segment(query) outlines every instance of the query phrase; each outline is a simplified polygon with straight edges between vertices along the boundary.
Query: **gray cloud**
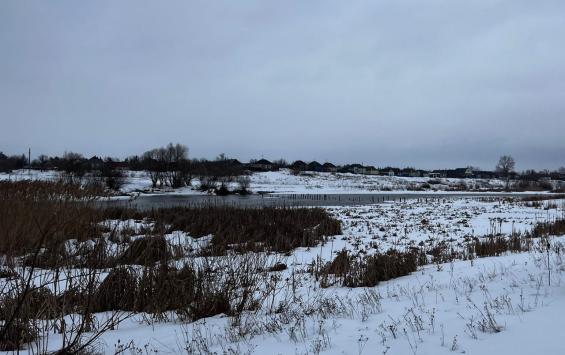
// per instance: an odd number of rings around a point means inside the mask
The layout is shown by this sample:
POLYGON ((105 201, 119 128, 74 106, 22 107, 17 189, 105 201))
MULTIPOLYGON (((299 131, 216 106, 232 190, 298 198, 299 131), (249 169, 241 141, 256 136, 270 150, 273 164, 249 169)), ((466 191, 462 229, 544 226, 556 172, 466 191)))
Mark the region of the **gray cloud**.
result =
POLYGON ((221 152, 244 159, 260 156, 358 162, 433 167, 476 165, 491 169, 500 154, 514 154, 520 169, 565 166, 565 66, 565 49, 561 43, 565 35, 565 3, 558 1, 477 0, 472 2, 399 0, 346 2, 340 1, 293 1, 287 2, 237 1, 98 2, 9 0, 0 2, 0 149, 13 153, 25 151, 29 145, 36 151, 60 155, 65 149, 103 155, 124 156, 172 141, 188 144, 193 156, 212 157, 221 152))

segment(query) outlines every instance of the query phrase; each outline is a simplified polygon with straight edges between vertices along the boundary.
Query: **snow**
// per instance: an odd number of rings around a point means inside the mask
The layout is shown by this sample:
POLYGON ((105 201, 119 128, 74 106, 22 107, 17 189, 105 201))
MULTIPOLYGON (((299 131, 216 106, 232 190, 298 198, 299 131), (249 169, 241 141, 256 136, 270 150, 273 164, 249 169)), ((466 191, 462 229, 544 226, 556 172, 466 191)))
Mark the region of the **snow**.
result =
POLYGON ((60 176, 59 171, 49 170, 45 171, 35 170, 21 169, 23 170, 16 170, 10 173, 0 173, 0 181, 9 180, 13 181, 30 180, 38 180, 45 181, 52 180, 50 181, 57 180, 60 176))
MULTIPOLYGON (((536 223, 564 216, 565 206, 562 199, 554 207, 546 203, 537 209, 524 203, 467 199, 450 200, 411 200, 401 203, 386 203, 366 206, 328 207, 329 212, 342 221, 343 233, 316 247, 297 249, 288 256, 268 255, 271 259, 282 260, 289 268, 281 273, 274 273, 281 281, 296 277, 296 290, 284 285, 272 301, 256 312, 245 312, 236 323, 232 317, 220 315, 189 323, 181 322, 172 313, 168 322, 161 322, 141 313, 125 320, 115 329, 103 334, 97 346, 102 352, 111 353, 123 346, 134 346, 132 353, 152 352, 170 354, 182 352, 211 353, 303 354, 308 353, 339 354, 502 354, 523 355, 536 353, 549 354, 565 354, 565 343, 561 338, 565 323, 565 294, 563 249, 565 236, 551 237, 550 264, 543 249, 500 256, 425 266, 410 275, 385 282, 370 288, 321 287, 306 270, 313 260, 332 260, 336 252, 345 248, 354 253, 372 253, 394 247, 402 249, 421 242, 432 244, 442 240, 448 241, 454 249, 464 248, 465 237, 499 233, 510 234, 528 231, 536 223), (280 313, 269 312, 270 307, 284 304, 280 313), (551 287, 549 283, 548 268, 551 269, 551 287)), ((212 236, 194 238, 179 230, 164 236, 171 247, 199 249, 206 246, 212 236)), ((143 232, 151 223, 147 221, 113 221, 106 222, 109 227, 134 233, 134 238, 143 236, 143 232)), ((48 348, 57 349, 62 340, 59 334, 50 334, 48 348)), ((110 314, 102 313, 95 315, 100 322, 110 314)))
MULTIPOLYGON (((561 336, 565 318, 561 316, 565 310, 565 286, 562 279, 564 267, 560 258, 552 256, 554 272, 552 287, 547 285, 547 274, 544 255, 532 252, 466 261, 458 261, 438 267, 433 265, 424 267, 411 275, 383 283, 371 289, 378 302, 373 304, 362 300, 368 289, 348 289, 337 287, 321 289, 311 285, 304 288, 301 301, 290 306, 289 313, 295 310, 302 313, 296 316, 287 324, 274 315, 247 314, 242 317, 243 327, 257 334, 239 338, 233 334, 231 318, 221 315, 186 324, 178 322, 152 323, 141 315, 125 320, 117 329, 104 334, 98 346, 106 352, 112 352, 118 344, 133 344, 140 349, 165 354, 180 353, 188 345, 197 353, 209 352, 224 353, 230 349, 236 353, 279 354, 313 353, 336 354, 447 354, 451 353, 484 354, 561 354, 565 349, 561 336), (491 312, 499 331, 480 330, 480 324, 486 312, 484 306, 491 312), (321 306, 313 310, 309 306, 319 304, 327 299, 328 309, 323 311, 321 306), (282 328, 268 331, 264 327, 277 324, 282 328)), ((52 335, 48 347, 55 349, 61 344, 59 335, 52 335)), ((100 322, 108 314, 98 314, 100 322)))
MULTIPOLYGON (((387 194, 402 193, 421 194, 440 193, 466 194, 470 191, 461 191, 462 186, 477 192, 497 194, 489 191, 502 189, 505 185, 504 181, 497 179, 464 179, 412 177, 382 176, 341 173, 307 172, 296 175, 290 169, 282 169, 278 171, 262 172, 253 173, 250 177, 250 191, 255 192, 264 192, 282 194, 364 194, 386 192, 387 194)), ((133 195, 141 192, 145 194, 206 195, 207 193, 198 190, 199 182, 198 178, 193 179, 191 186, 174 189, 167 187, 153 189, 148 173, 144 171, 124 171, 125 177, 124 185, 121 189, 122 193, 133 195)), ((58 171, 17 170, 9 174, 0 173, 0 180, 56 180, 61 176, 58 171)), ((230 189, 237 189, 239 185, 235 182, 227 184, 230 189)))
POLYGON ((286 168, 279 171, 254 173, 251 178, 251 191, 265 191, 277 193, 308 194, 322 194, 367 193, 399 191, 422 192, 444 191, 455 188, 461 184, 478 189, 498 189, 504 186, 504 182, 497 180, 469 179, 433 179, 421 177, 399 177, 367 175, 344 173, 309 172, 296 175, 286 168), (428 183, 431 179, 441 182, 432 186, 430 191, 416 191, 424 184, 428 183))

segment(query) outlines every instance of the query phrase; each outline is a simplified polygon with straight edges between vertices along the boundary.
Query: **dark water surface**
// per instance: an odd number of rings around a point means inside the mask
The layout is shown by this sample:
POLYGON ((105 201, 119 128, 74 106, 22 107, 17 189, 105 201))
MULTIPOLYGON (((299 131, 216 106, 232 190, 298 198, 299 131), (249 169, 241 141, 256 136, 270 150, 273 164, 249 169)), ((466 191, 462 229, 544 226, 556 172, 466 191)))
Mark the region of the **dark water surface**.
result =
POLYGON ((150 209, 183 206, 188 207, 211 206, 227 206, 252 208, 269 207, 300 206, 306 207, 321 206, 343 206, 364 205, 388 202, 399 202, 417 199, 424 201, 428 200, 442 200, 466 198, 473 199, 491 199, 512 197, 519 198, 529 196, 535 196, 540 194, 484 193, 431 193, 427 194, 417 193, 376 193, 372 194, 267 194, 263 195, 255 194, 243 196, 237 195, 222 196, 206 195, 175 195, 171 194, 155 195, 141 195, 135 199, 102 201, 101 204, 105 206, 125 206, 145 210, 150 209))

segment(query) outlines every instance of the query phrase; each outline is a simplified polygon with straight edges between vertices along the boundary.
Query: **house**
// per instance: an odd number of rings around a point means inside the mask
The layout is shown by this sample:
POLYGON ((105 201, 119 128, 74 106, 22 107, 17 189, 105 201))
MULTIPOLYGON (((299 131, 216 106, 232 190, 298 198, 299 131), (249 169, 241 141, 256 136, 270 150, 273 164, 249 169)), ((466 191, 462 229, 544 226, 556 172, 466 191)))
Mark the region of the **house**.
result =
POLYGON ((253 171, 269 171, 273 170, 273 164, 269 161, 265 159, 260 159, 260 160, 253 162, 248 163, 248 168, 253 171))
POLYGON ((106 163, 107 166, 114 170, 126 171, 129 169, 129 165, 127 161, 112 160, 108 160, 106 163))
POLYGON ((366 169, 366 174, 369 175, 379 175, 380 173, 380 171, 373 166, 367 166, 366 169))
POLYGON ((393 170, 389 170, 386 174, 387 174, 387 176, 393 177, 395 176, 395 172, 393 170))
POLYGON ((348 166, 348 171, 355 174, 366 174, 367 169, 362 165, 360 164, 352 164, 348 166))
POLYGON ((319 163, 316 161, 312 161, 307 165, 306 170, 309 171, 319 172, 323 171, 323 166, 319 163))
POLYGON ((322 165, 322 168, 325 173, 326 172, 334 173, 337 172, 337 168, 334 164, 327 162, 322 165))
POLYGON ((434 170, 430 172, 430 178, 444 178, 448 177, 447 170, 434 170), (433 177, 432 175, 433 173, 433 177))
POLYGON ((297 160, 290 165, 290 168, 295 171, 306 171, 307 167, 307 164, 304 162, 300 160, 297 160))
POLYGON ((465 171, 465 177, 467 178, 471 178, 475 176, 475 169, 471 167, 468 167, 465 171))
POLYGON ((358 164, 346 164, 348 165, 341 166, 338 170, 338 172, 343 173, 355 173, 355 171, 359 171, 360 168, 362 168, 362 165, 358 164))
POLYGON ((103 169, 104 165, 104 161, 100 158, 96 156, 92 156, 87 162, 87 163, 89 170, 94 171, 99 171, 103 169))
POLYGON ((399 171, 399 175, 405 177, 419 177, 422 175, 421 172, 413 168, 409 167, 407 168, 405 168, 399 171))
POLYGON ((356 174, 366 174, 366 170, 367 171, 365 167, 353 167, 353 173, 356 174))
POLYGON ((474 177, 480 179, 493 179, 497 177, 497 175, 495 172, 489 171, 475 171, 474 173, 474 177))

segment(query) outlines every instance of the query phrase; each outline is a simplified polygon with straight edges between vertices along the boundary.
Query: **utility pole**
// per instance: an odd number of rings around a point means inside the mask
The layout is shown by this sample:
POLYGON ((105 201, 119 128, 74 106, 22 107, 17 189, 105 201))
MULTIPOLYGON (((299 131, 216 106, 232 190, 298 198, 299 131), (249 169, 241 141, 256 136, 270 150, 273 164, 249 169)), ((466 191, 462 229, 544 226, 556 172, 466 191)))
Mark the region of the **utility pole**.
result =
POLYGON ((548 235, 547 244, 547 256, 548 274, 548 285, 551 286, 551 275, 550 258, 550 248, 551 246, 549 241, 549 237, 548 235))
POLYGON ((31 175, 31 149, 32 148, 28 147, 28 174, 31 175))

